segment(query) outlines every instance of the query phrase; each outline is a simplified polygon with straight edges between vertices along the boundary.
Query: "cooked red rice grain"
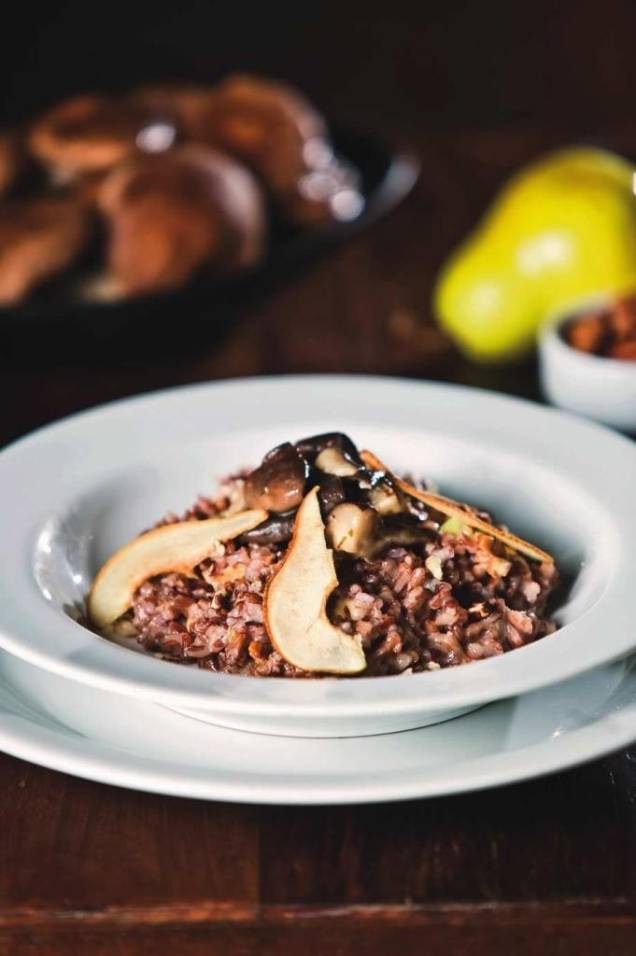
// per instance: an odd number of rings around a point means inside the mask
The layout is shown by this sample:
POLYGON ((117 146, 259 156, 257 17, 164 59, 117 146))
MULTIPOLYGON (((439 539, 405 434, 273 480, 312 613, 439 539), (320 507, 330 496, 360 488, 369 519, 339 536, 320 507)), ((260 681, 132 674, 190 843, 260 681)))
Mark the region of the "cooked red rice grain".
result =
MULTIPOLYGON (((554 624, 542 617, 554 580, 552 569, 515 558, 511 572, 504 579, 472 573, 479 557, 462 543, 443 563, 443 581, 437 581, 424 568, 425 554, 406 548, 392 548, 371 562, 337 554, 339 585, 328 606, 331 619, 347 633, 360 636, 368 661, 367 674, 388 674, 423 671, 434 665, 446 667, 483 659, 521 646, 554 631, 554 624)), ((267 584, 282 560, 285 548, 274 546, 226 544, 225 552, 194 577, 171 573, 145 582, 137 593, 130 617, 139 638, 146 648, 174 660, 194 663, 215 671, 262 676, 308 676, 282 659, 272 646, 263 624, 263 596, 267 584), (226 578, 224 572, 239 565, 242 574, 226 578)))
MULTIPOLYGON (((337 552, 335 557, 339 584, 327 607, 331 620, 347 634, 360 636, 367 659, 367 674, 378 675, 416 672, 457 665, 498 655, 548 635, 557 628, 545 615, 546 603, 558 580, 555 566, 527 561, 485 535, 444 534, 413 547, 390 547, 370 561, 337 552), (425 564, 432 555, 440 559, 442 577, 440 581, 425 564)), ((268 583, 285 556, 286 545, 242 545, 228 541, 214 559, 204 562, 192 577, 171 573, 149 580, 139 588, 129 617, 139 640, 147 649, 175 661, 194 663, 209 670, 248 675, 305 677, 310 676, 285 661, 272 646, 263 623, 263 597, 268 583)), ((163 522, 208 518, 227 508, 241 508, 243 479, 240 475, 226 480, 215 499, 200 497, 184 516, 169 515, 163 522)))

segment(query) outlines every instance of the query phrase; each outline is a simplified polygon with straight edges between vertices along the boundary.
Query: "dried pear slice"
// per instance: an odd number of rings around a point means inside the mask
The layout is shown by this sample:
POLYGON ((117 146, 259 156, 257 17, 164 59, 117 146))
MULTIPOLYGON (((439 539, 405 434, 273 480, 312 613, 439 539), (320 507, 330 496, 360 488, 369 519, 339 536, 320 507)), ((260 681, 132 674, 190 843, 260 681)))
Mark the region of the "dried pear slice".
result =
POLYGON ((228 541, 254 528, 267 518, 267 511, 255 509, 241 512, 231 516, 180 522, 159 527, 137 537, 114 553, 102 567, 95 578, 87 603, 88 615, 94 626, 101 629, 112 623, 124 614, 131 604, 136 590, 145 580, 156 575, 172 572, 189 573, 199 563, 212 555, 219 542, 228 541))
POLYGON ((286 558, 272 579, 266 592, 264 603, 264 620, 270 639, 277 650, 288 662, 303 670, 316 673, 355 674, 366 669, 366 660, 359 636, 349 636, 330 622, 326 612, 327 600, 338 584, 331 550, 327 546, 316 486, 305 497, 297 513, 293 535, 286 558))
POLYGON ((367 467, 372 470, 386 473, 401 491, 449 517, 458 519, 465 525, 498 539, 508 547, 535 561, 554 563, 553 556, 508 531, 489 524, 471 512, 466 506, 444 496, 416 488, 391 472, 371 451, 365 450, 359 454, 367 467))

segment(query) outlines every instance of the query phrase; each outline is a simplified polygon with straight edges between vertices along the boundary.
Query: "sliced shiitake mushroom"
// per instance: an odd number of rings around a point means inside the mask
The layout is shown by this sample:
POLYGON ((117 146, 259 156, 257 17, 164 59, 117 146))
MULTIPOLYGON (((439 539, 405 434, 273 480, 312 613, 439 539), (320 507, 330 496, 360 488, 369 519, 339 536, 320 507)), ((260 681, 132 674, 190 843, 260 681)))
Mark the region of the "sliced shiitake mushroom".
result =
POLYGON ((335 446, 328 446, 321 451, 317 456, 315 460, 315 467, 325 473, 331 475, 338 477, 351 477, 356 475, 358 471, 358 467, 345 457, 344 453, 340 449, 335 446))
POLYGON ((372 556, 376 555, 387 546, 416 546, 432 539, 433 533, 430 528, 423 525, 417 516, 407 513, 387 514, 380 522, 376 538, 373 545, 372 556))
POLYGON ((103 629, 123 615, 132 603, 135 592, 142 583, 151 577, 170 572, 191 573, 192 569, 214 553, 219 543, 233 539, 262 523, 266 516, 263 510, 247 510, 231 516, 180 522, 159 527, 139 536, 121 548, 102 566, 95 579, 87 603, 89 619, 97 629, 103 629))
POLYGON ((303 500, 307 471, 306 463, 293 444, 287 442, 273 449, 265 455, 261 465, 250 473, 245 479, 244 488, 245 501, 248 507, 258 507, 275 512, 285 512, 297 508, 303 500))
POLYGON ((366 659, 359 636, 350 636, 329 621, 326 610, 328 598, 338 585, 332 551, 327 547, 318 498, 318 488, 314 487, 306 496, 297 514, 292 541, 283 564, 273 577, 266 591, 264 602, 264 621, 270 639, 277 650, 288 662, 305 671, 334 674, 356 674, 366 669, 366 659))
POLYGON ((383 517, 372 507, 347 502, 336 507, 328 516, 326 523, 326 535, 328 544, 336 550, 341 551, 367 559, 372 559, 388 546, 403 545, 420 545, 431 537, 431 530, 423 526, 416 516, 408 514, 399 514, 383 517))
POLYGON ((340 478, 334 475, 326 474, 321 474, 319 482, 319 499, 323 515, 327 515, 338 505, 346 501, 346 493, 344 483, 340 478))
MULTIPOLYGON (((250 507, 262 507, 271 512, 282 514, 295 510, 302 501, 307 485, 315 483, 319 485, 319 497, 322 513, 326 515, 348 498, 343 479, 351 482, 359 472, 362 466, 354 446, 347 437, 336 432, 304 439, 294 444, 288 442, 276 447, 266 454, 260 466, 253 470, 245 479, 244 490, 246 504, 250 507)), ((266 523, 267 541, 286 540, 277 536, 285 524, 270 517, 266 523)), ((260 528, 250 534, 250 540, 256 541, 260 536, 260 528)))
POLYGON ((292 537, 295 519, 295 512, 291 511, 284 514, 273 513, 260 525, 240 536, 243 542, 263 545, 270 544, 280 544, 288 542, 292 537))
POLYGON ((363 450, 360 455, 368 469, 388 475, 393 483, 405 494, 414 498, 431 508, 451 518, 458 518, 465 525, 497 539, 513 550, 535 561, 550 563, 554 562, 552 556, 541 549, 506 530, 490 524, 482 519, 466 506, 446 497, 416 488, 394 474, 371 451, 363 450))
POLYGON ((362 467, 362 462, 355 444, 346 434, 339 432, 328 432, 304 438, 296 442, 295 446, 300 454, 311 464, 317 463, 318 456, 326 449, 338 449, 345 460, 355 465, 357 470, 362 467))
POLYGON ((369 489, 368 494, 369 501, 372 507, 380 514, 384 516, 398 515, 406 511, 403 502, 393 486, 387 482, 378 482, 369 489))
POLYGON ((370 557, 374 552, 379 523, 379 517, 376 511, 368 507, 363 507, 351 502, 347 502, 337 505, 328 516, 326 524, 326 538, 328 543, 333 549, 364 557, 370 557))

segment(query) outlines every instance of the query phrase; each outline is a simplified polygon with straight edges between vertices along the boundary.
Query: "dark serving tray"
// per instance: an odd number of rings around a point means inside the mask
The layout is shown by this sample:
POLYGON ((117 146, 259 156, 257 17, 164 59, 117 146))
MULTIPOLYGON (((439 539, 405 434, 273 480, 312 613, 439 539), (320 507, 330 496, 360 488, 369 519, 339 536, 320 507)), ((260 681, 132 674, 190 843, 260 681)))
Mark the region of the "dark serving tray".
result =
POLYGON ((139 329, 151 322, 154 328, 161 327, 162 320, 204 322, 209 325, 222 325, 227 318, 227 311, 240 300, 257 295, 289 276, 305 263, 317 258, 329 249, 359 232, 395 207, 410 191, 418 178, 419 166, 415 157, 407 151, 392 149, 373 135, 335 128, 332 135, 336 151, 355 166, 360 174, 365 206, 360 215, 352 221, 312 230, 273 230, 265 258, 256 267, 222 279, 202 276, 173 292, 106 303, 86 302, 70 297, 68 285, 52 283, 19 307, 0 310, 0 346, 36 335, 43 335, 48 341, 56 330, 61 337, 79 335, 82 340, 106 341, 124 330, 139 329))

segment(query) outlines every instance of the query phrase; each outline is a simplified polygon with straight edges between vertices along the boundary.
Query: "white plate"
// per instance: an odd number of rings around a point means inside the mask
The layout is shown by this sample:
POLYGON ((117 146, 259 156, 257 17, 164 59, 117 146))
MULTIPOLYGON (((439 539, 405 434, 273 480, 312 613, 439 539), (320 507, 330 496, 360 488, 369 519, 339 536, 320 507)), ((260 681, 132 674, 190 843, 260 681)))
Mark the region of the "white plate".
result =
POLYGON ((360 739, 288 739, 218 728, 171 712, 159 705, 87 687, 38 669, 0 652, 0 749, 35 763, 110 784, 175 795, 250 803, 295 804, 363 803, 441 795, 509 783, 566 768, 626 746, 636 738, 636 661, 615 663, 550 688, 487 706, 469 715, 433 727, 360 739))
POLYGON ((554 683, 630 652, 636 643, 633 612, 636 559, 635 445, 605 429, 556 411, 478 390, 378 378, 337 376, 247 380, 177 389, 122 402, 73 417, 18 442, 0 455, 0 491, 4 517, 0 548, 4 595, 0 607, 0 646, 48 670, 95 686, 152 699, 226 724, 288 734, 329 735, 370 733, 420 726, 464 709, 554 683), (71 620, 68 612, 81 605, 96 568, 110 552, 167 511, 183 509, 220 474, 255 461, 277 442, 333 428, 347 431, 361 445, 368 445, 397 469, 430 475, 446 492, 488 508, 519 532, 554 552, 560 566, 577 580, 560 618, 563 628, 555 635, 501 657, 458 668, 405 677, 304 681, 258 679, 219 675, 161 661, 101 639, 71 620))

